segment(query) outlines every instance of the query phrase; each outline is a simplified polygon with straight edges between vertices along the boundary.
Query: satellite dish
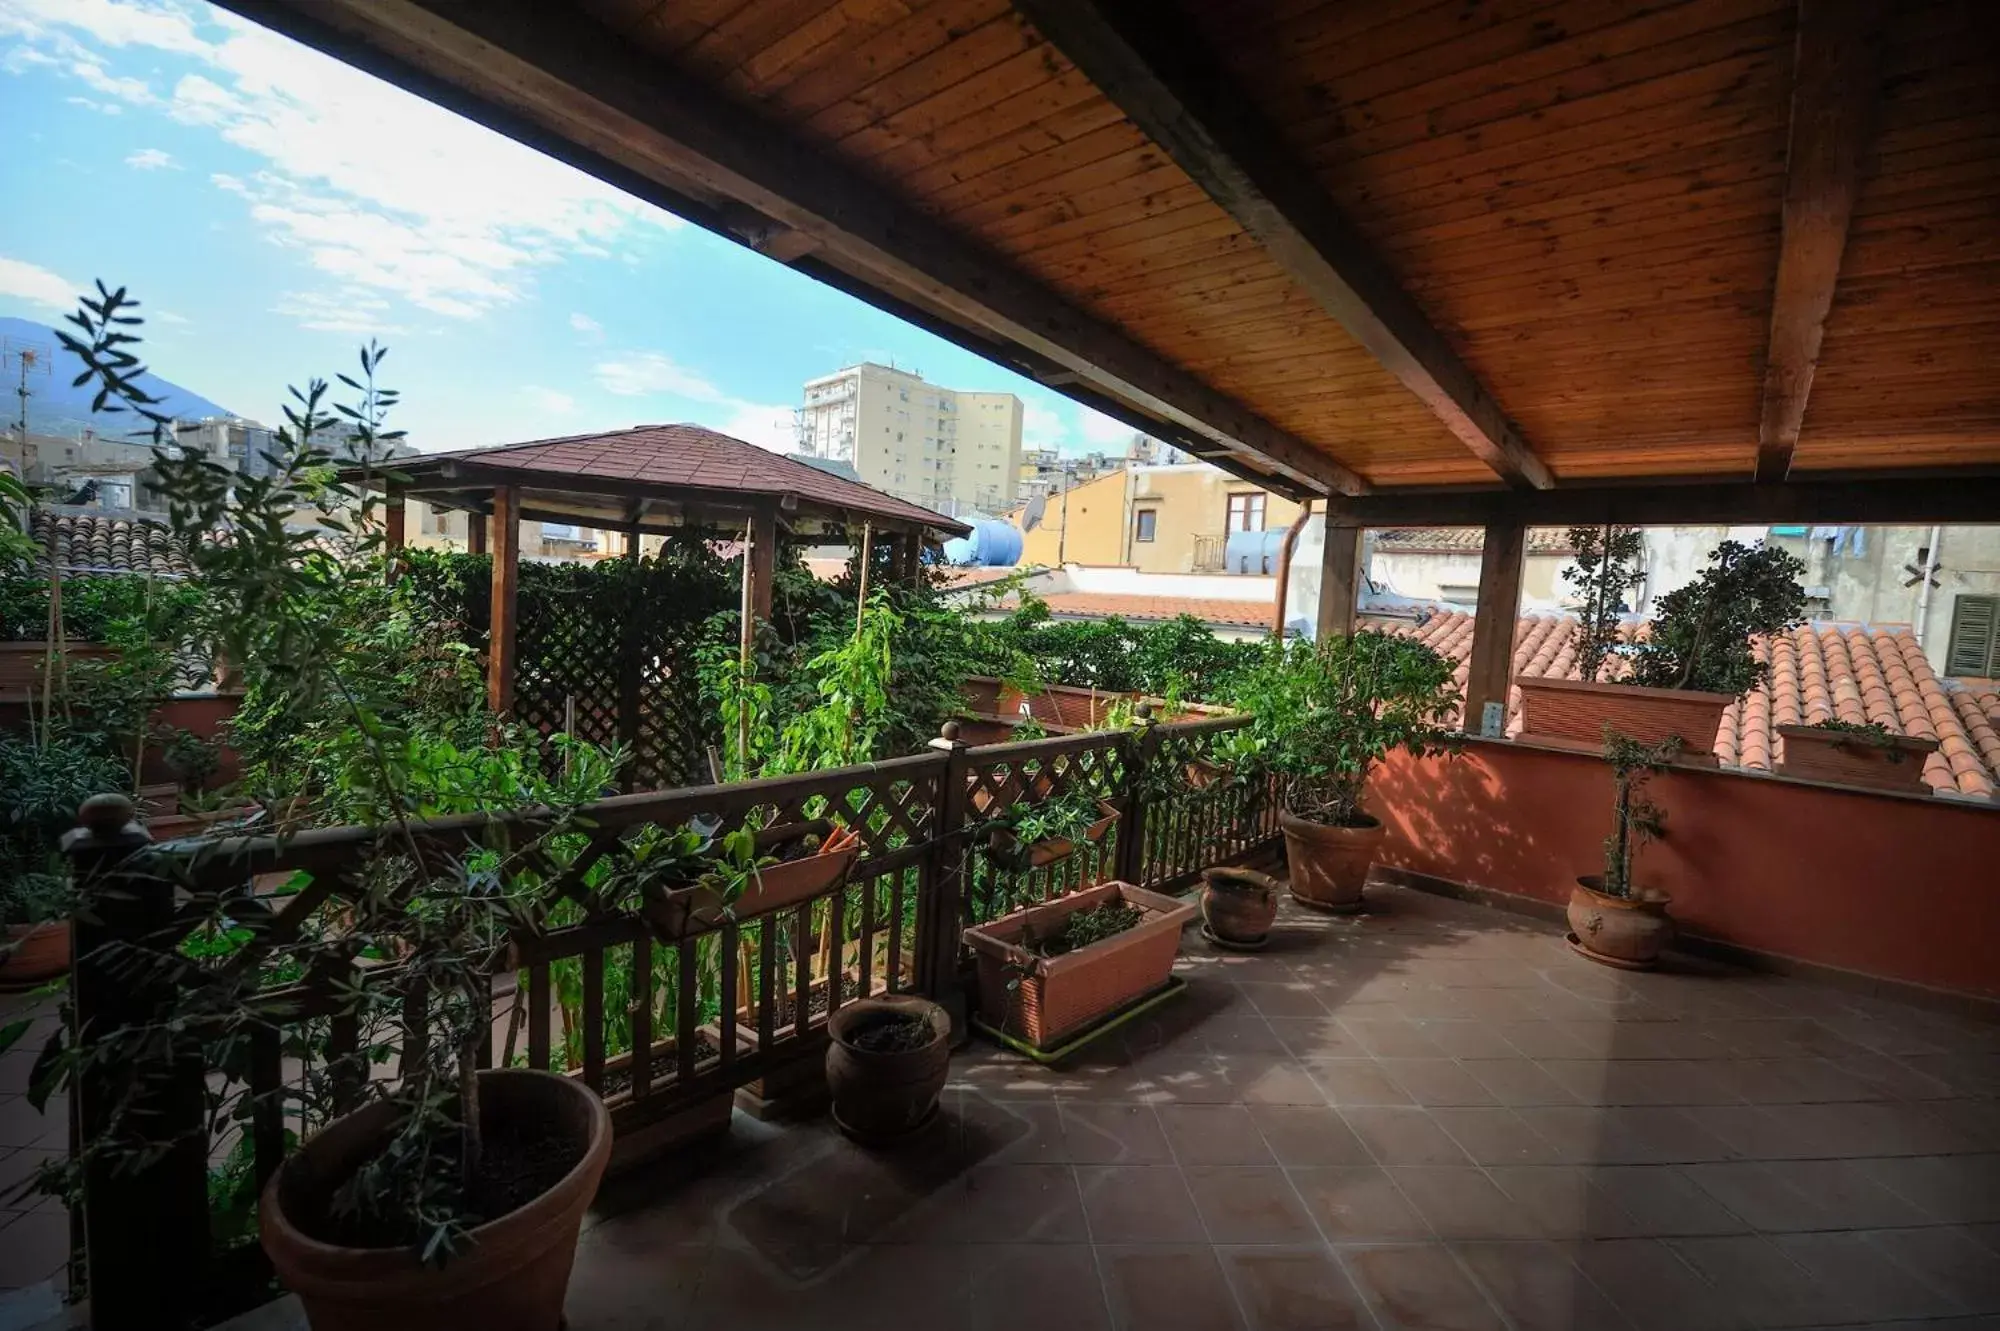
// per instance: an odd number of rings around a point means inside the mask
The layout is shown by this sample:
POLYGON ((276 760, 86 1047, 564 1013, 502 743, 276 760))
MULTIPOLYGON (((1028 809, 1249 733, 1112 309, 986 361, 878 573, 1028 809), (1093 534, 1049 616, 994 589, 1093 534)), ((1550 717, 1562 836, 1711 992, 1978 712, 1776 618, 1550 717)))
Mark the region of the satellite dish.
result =
POLYGON ((1046 491, 1039 490, 1024 504, 1021 526, 1023 533, 1032 531, 1039 526, 1045 515, 1048 497, 1046 491))

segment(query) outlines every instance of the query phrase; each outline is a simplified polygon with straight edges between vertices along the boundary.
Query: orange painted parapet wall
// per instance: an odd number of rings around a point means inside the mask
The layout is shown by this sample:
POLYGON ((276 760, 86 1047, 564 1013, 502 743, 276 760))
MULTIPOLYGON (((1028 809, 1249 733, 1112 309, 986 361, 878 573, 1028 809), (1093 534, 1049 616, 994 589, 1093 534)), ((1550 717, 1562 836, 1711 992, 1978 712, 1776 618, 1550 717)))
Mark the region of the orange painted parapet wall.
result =
MULTIPOLYGON (((2000 998, 2000 806, 1881 794, 1723 771, 1679 767, 1654 779, 1647 794, 1666 810, 1667 837, 1641 852, 1639 882, 1671 894, 1674 919, 1690 934, 1780 957, 1957 993, 2000 998)), ((1576 875, 1600 871, 1613 798, 1610 771, 1600 759, 1509 742, 1474 739, 1455 758, 1391 758, 1372 780, 1368 805, 1389 827, 1379 863, 1466 885, 1556 903, 1565 903, 1576 875)))

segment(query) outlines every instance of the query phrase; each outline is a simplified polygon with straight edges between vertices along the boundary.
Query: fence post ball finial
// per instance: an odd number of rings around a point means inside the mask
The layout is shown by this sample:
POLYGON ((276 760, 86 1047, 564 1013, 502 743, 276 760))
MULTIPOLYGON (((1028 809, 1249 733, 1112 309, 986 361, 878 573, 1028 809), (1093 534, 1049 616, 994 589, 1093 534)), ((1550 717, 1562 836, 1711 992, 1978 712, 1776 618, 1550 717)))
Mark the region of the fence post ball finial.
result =
POLYGON ((1151 721, 1153 717, 1153 705, 1148 701, 1142 700, 1136 705, 1135 714, 1140 721, 1151 721))
POLYGON ((108 837, 117 833, 134 820, 135 810, 132 801, 123 794, 106 793, 88 797, 80 807, 78 817, 81 825, 98 837, 108 837))
POLYGON ((943 739, 954 743, 958 741, 961 731, 960 723, 955 719, 946 721, 941 725, 940 734, 943 739))

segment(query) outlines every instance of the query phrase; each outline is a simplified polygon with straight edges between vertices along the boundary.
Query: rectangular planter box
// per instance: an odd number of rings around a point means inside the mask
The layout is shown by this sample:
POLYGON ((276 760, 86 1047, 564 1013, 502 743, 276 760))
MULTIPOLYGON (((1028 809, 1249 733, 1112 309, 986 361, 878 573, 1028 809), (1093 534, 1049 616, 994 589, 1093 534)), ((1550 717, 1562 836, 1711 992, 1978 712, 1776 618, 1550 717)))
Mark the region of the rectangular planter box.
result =
POLYGON ((1779 770, 1782 776, 1916 794, 1930 795, 1931 789, 1924 777, 1925 760, 1940 747, 1936 740, 1923 737, 1894 736, 1892 746, 1881 747, 1853 735, 1801 725, 1781 725, 1775 728, 1786 744, 1779 770))
POLYGON ((729 919, 744 920, 775 912, 830 893, 846 881, 859 852, 858 846, 827 855, 814 854, 766 867, 737 901, 726 906, 712 889, 700 885, 670 890, 640 908, 660 938, 671 942, 718 929, 729 919))
POLYGON ((982 1020, 1039 1048, 1049 1048, 1107 1014, 1163 986, 1170 977, 1183 926, 1196 913, 1196 905, 1114 881, 965 930, 964 939, 975 955, 982 1020), (1136 927, 1070 954, 1040 959, 1020 945, 1023 938, 1050 934, 1073 912, 1118 900, 1144 910, 1146 916, 1136 927), (1007 987, 1018 977, 1018 988, 1007 987))
POLYGON ((1602 753, 1605 725, 1644 744, 1656 744, 1676 735, 1683 741, 1683 757, 1698 759, 1711 756, 1723 712, 1734 699, 1730 695, 1688 690, 1661 689, 1622 684, 1539 678, 1516 678, 1515 683, 1521 691, 1522 727, 1517 738, 1602 753))
MULTIPOLYGON (((50 644, 45 641, 0 641, 0 694, 23 694, 39 699, 50 644)), ((108 644, 71 641, 65 644, 62 653, 66 662, 111 660, 117 658, 118 650, 108 644)))

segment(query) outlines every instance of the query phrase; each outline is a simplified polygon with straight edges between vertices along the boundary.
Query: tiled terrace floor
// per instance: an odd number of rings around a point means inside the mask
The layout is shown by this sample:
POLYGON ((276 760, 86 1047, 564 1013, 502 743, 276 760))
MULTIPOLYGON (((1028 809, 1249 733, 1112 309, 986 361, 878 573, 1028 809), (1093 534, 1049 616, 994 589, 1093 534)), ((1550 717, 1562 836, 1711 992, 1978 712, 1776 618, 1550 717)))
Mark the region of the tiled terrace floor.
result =
POLYGON ((580 1249, 568 1306, 571 1331, 885 1327, 1059 1331, 1105 1328, 1659 1328, 1865 1326, 2000 1327, 2000 1029, 1795 981, 1716 971, 1622 975, 1569 954, 1553 927, 1424 894, 1375 887, 1371 914, 1340 922, 1290 912, 1268 952, 1222 956, 1187 934, 1188 994, 1075 1068, 1045 1071, 977 1044, 956 1059, 944 1117, 928 1138, 890 1153, 863 1152, 818 1123, 782 1129, 737 1118, 727 1146, 695 1166, 627 1176, 607 1186, 580 1249))

